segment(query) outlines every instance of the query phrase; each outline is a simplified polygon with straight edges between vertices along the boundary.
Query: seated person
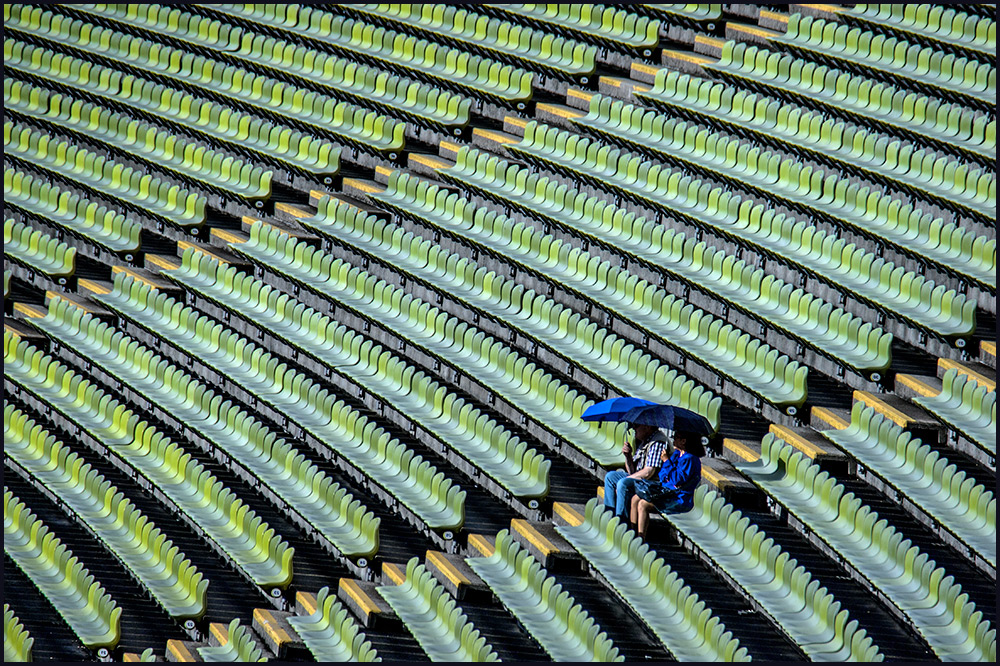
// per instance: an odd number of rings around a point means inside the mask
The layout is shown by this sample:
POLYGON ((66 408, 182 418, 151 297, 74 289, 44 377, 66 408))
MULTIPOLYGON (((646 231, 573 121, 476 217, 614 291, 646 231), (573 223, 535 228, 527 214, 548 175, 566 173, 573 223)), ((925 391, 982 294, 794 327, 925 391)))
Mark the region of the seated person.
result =
POLYGON ((628 441, 623 444, 622 451, 625 456, 625 470, 612 470, 607 473, 604 480, 604 506, 612 510, 625 523, 628 519, 628 507, 634 491, 634 485, 637 480, 654 478, 660 467, 664 454, 669 455, 672 450, 671 446, 662 430, 654 426, 633 424, 635 436, 634 441, 637 448, 633 456, 628 441))
POLYGON ((673 441, 674 451, 670 454, 663 453, 663 462, 656 480, 641 480, 636 483, 635 494, 632 498, 630 517, 641 539, 645 537, 651 511, 655 510, 662 514, 674 514, 690 511, 693 506, 694 492, 701 480, 701 465, 700 458, 705 452, 699 435, 692 433, 677 433, 673 441))

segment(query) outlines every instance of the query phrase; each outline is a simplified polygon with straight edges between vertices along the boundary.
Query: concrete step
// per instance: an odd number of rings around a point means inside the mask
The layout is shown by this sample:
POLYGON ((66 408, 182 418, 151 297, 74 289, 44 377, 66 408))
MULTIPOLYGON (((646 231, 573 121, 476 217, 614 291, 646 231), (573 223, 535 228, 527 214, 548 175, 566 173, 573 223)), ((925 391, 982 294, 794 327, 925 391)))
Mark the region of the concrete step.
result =
POLYGON ((280 658, 290 657, 294 654, 300 655, 307 650, 306 645, 287 621, 287 618, 295 614, 264 608, 256 608, 253 612, 252 626, 254 630, 270 651, 280 658))
POLYGON ((363 626, 372 628, 398 619, 395 613, 385 600, 377 593, 378 584, 354 579, 340 578, 338 586, 338 597, 355 615, 360 621, 363 626))
POLYGON ((531 521, 516 518, 511 521, 511 536, 525 548, 547 569, 569 560, 579 560, 579 555, 573 547, 556 531, 551 523, 531 521))
POLYGON ((433 550, 427 550, 425 557, 425 566, 456 599, 461 600, 470 595, 487 592, 489 589, 485 582, 472 570, 461 555, 433 550))

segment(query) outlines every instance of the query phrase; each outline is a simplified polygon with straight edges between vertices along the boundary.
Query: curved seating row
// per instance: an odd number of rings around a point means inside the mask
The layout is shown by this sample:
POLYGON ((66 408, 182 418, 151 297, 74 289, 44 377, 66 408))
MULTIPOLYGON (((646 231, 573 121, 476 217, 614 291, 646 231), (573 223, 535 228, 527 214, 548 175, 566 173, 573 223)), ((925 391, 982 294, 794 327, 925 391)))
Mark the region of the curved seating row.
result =
POLYGON ((139 580, 168 614, 178 618, 201 618, 206 611, 206 593, 209 582, 163 533, 116 488, 77 454, 66 447, 40 425, 9 403, 4 410, 4 452, 58 497, 139 580))
MULTIPOLYGON (((986 56, 986 62, 993 62, 996 57, 996 19, 959 11, 955 8, 938 5, 909 3, 905 4, 857 4, 849 11, 842 14, 844 18, 913 35, 917 39, 929 40, 938 44, 944 49, 962 48, 986 56)), ((995 17, 995 11, 988 15, 995 17)))
MULTIPOLYGON (((880 194, 832 173, 792 162, 779 153, 761 149, 750 143, 651 111, 645 112, 619 104, 615 112, 603 117, 588 116, 588 125, 634 148, 643 147, 672 162, 695 167, 708 175, 777 200, 813 217, 830 219, 840 226, 858 230, 916 255, 948 272, 954 272, 992 288, 996 285, 996 241, 967 231, 957 222, 947 222, 887 194, 880 194)), ((658 202, 669 197, 663 191, 681 172, 611 146, 532 121, 527 124, 523 141, 507 148, 517 155, 546 166, 552 165, 578 176, 582 175, 643 201, 658 202)))
POLYGON ((820 433, 842 448, 872 471, 883 478, 983 557, 996 567, 996 501, 994 493, 968 476, 936 451, 863 403, 857 401, 852 409, 850 426, 825 430, 820 433))
POLYGON ((602 43, 615 48, 638 49, 651 49, 659 45, 661 21, 635 14, 622 7, 593 4, 524 4, 516 5, 487 5, 493 10, 543 28, 569 33, 592 42, 602 43))
POLYGON ((916 396, 914 402, 931 412, 950 427, 959 432, 995 456, 997 427, 996 408, 996 392, 984 386, 953 369, 949 369, 942 378, 942 391, 936 396, 916 396))
POLYGON ((73 274, 75 270, 77 249, 28 225, 8 218, 4 223, 4 255, 14 258, 43 273, 55 277, 65 277, 73 274))
POLYGON ((67 55, 7 38, 4 42, 5 52, 5 67, 45 82, 46 85, 78 91, 106 103, 127 104, 133 113, 144 112, 161 122, 166 121, 193 135, 200 136, 248 153, 255 158, 318 177, 329 177, 339 173, 341 148, 335 144, 284 125, 274 124, 259 117, 167 86, 67 55))
POLYGON ((723 47, 720 61, 704 67, 731 80, 740 81, 743 85, 761 87, 837 114, 857 118, 859 122, 877 123, 936 143, 985 163, 996 160, 996 121, 987 115, 977 115, 961 105, 944 103, 936 99, 797 58, 740 42, 728 41, 723 47))
POLYGON ((32 649, 34 640, 14 614, 14 610, 4 603, 4 662, 32 662, 32 649))
MULTIPOLYGON (((619 209, 607 206, 598 211, 598 198, 586 197, 584 204, 603 224, 594 234, 599 240, 619 245, 669 274, 676 274, 730 303, 740 306, 760 318, 852 367, 869 371, 887 368, 891 359, 891 335, 809 294, 746 264, 729 254, 661 225, 653 225, 634 215, 622 216, 619 209)), ((525 222, 516 223, 507 216, 475 206, 459 195, 442 193, 437 187, 400 173, 390 175, 386 191, 371 197, 393 208, 426 212, 434 206, 435 222, 548 276, 556 270, 553 261, 568 257, 581 266, 590 254, 581 252, 569 257, 550 249, 567 247, 525 222)), ((569 266, 559 263, 560 274, 577 277, 569 266)), ((589 260, 603 268, 608 263, 591 256, 589 260)), ((590 230, 578 221, 579 228, 590 230)))
POLYGON ((181 43, 210 48, 258 70, 267 69, 291 75, 312 85, 327 89, 339 96, 353 99, 362 106, 377 106, 391 114, 434 127, 458 128, 468 123, 471 100, 460 95, 400 77, 374 67, 370 67, 292 42, 246 31, 190 13, 180 8, 160 5, 75 6, 75 11, 87 13, 128 26, 140 25, 161 39, 165 37, 181 43))
POLYGON ((51 222, 73 234, 115 252, 136 252, 141 246, 142 225, 130 219, 120 212, 42 179, 12 168, 6 168, 4 172, 4 184, 5 202, 51 222))
POLYGON ((308 616, 296 615, 290 616, 287 620, 306 646, 317 662, 377 662, 382 660, 350 614, 338 601, 335 594, 331 594, 328 587, 323 587, 316 595, 316 611, 308 616))
POLYGON ((102 304, 128 317, 224 375, 254 398, 258 405, 266 404, 363 472, 370 482, 384 488, 432 529, 450 530, 460 528, 464 520, 465 492, 423 458, 359 412, 277 358, 220 324, 124 273, 117 273, 113 292, 97 297, 102 304))
POLYGON ((217 646, 198 647, 197 652, 204 662, 257 662, 268 661, 263 655, 262 651, 255 643, 248 628, 240 624, 239 618, 234 618, 227 627, 227 642, 217 646))
POLYGON ((382 345, 322 314, 260 280, 227 266, 191 249, 185 252, 180 270, 163 272, 189 289, 202 294, 235 312, 250 316, 259 329, 268 331, 315 358, 374 394, 415 423, 420 425, 495 480, 515 497, 544 497, 548 491, 550 462, 487 414, 382 345))
POLYGON ((87 648, 113 648, 120 640, 120 618, 122 610, 72 553, 27 506, 4 487, 4 551, 32 581, 87 648))
POLYGON ((117 454, 155 486, 231 558, 246 575, 258 585, 273 588, 284 588, 291 582, 293 549, 210 472, 181 448, 114 398, 26 341, 5 331, 4 376, 40 398, 57 413, 61 414, 99 443, 117 454))
POLYGON ((667 4, 640 4, 633 6, 632 10, 660 18, 671 23, 682 23, 686 20, 698 23, 715 21, 722 18, 722 4, 700 3, 669 3, 667 4))
POLYGON ((483 579, 503 604, 554 661, 624 661, 618 649, 590 616, 555 580, 527 550, 521 548, 506 529, 498 533, 495 540, 495 552, 489 557, 470 557, 465 560, 479 577, 483 579))
MULTIPOLYGON (((663 559, 609 511, 604 508, 599 498, 593 498, 587 503, 583 522, 576 526, 559 526, 555 527, 616 590, 621 598, 633 608, 678 661, 750 661, 750 656, 707 606, 663 559)), ((498 535, 497 548, 499 553, 500 540, 498 535)))
POLYGON ((771 433, 763 439, 761 459, 751 463, 741 463, 736 466, 753 481, 784 506, 903 612, 940 659, 950 660, 994 661, 996 653, 996 632, 944 568, 939 566, 887 522, 794 447, 771 433))
POLYGON ((407 564, 404 581, 397 585, 385 585, 378 588, 378 592, 392 608, 419 644, 431 661, 498 662, 497 654, 471 622, 448 592, 416 558, 412 558, 407 564))
POLYGON ((183 228, 201 225, 206 219, 206 197, 134 168, 125 166, 113 160, 64 141, 53 140, 47 133, 7 121, 4 125, 5 151, 38 168, 57 175, 105 196, 112 197, 146 213, 158 216, 183 228))
MULTIPOLYGON (((907 189, 938 204, 955 206, 984 218, 990 218, 995 207, 995 174, 985 167, 974 167, 959 159, 876 130, 863 123, 847 122, 801 106, 719 81, 710 80, 663 68, 657 74, 652 88, 647 91, 637 90, 633 93, 639 100, 687 117, 695 121, 715 126, 722 125, 732 131, 750 132, 766 142, 834 161, 839 168, 856 170, 896 187, 907 189)), ((602 116, 619 106, 600 94, 591 99, 590 116, 602 116)), ((592 118, 575 120, 578 125, 587 126, 592 118)))
POLYGON ((161 169, 193 182, 196 186, 217 191, 224 195, 255 203, 262 203, 270 198, 273 172, 203 144, 190 141, 150 124, 94 104, 28 84, 13 83, 8 91, 5 80, 5 104, 7 108, 43 125, 47 124, 88 138, 161 169))
POLYGON ((351 557, 370 557, 378 551, 380 521, 358 500, 331 479, 303 454, 225 396, 213 391, 184 371, 131 338, 64 299, 52 298, 45 317, 30 320, 34 325, 131 388, 248 469, 280 498, 307 520, 313 529, 334 544, 343 555, 351 557))

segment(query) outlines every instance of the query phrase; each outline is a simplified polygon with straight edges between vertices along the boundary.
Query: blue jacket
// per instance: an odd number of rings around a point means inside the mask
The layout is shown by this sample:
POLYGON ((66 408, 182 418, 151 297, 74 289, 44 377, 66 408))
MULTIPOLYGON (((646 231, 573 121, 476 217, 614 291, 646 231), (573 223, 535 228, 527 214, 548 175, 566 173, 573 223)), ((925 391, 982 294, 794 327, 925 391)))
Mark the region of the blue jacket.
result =
POLYGON ((693 455, 674 450, 668 459, 662 463, 659 473, 659 479, 662 486, 668 489, 676 489, 678 493, 678 499, 682 506, 689 508, 693 506, 694 491, 700 482, 701 476, 701 462, 698 456, 693 455))

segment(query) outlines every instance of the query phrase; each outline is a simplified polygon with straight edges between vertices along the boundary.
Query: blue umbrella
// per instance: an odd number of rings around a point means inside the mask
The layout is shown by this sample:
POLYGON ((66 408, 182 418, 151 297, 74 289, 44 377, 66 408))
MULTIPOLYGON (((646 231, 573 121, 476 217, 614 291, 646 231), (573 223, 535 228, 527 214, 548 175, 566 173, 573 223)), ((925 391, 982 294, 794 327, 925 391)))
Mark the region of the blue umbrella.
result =
POLYGON ((625 421, 622 417, 633 408, 657 404, 648 400, 632 397, 619 397, 606 400, 593 404, 584 411, 581 417, 583 421, 612 421, 616 422, 625 421))
POLYGON ((703 416, 690 410, 670 405, 654 404, 638 405, 622 415, 619 420, 641 425, 649 425, 668 429, 675 432, 680 431, 693 432, 700 435, 711 435, 714 430, 708 420, 703 416))

